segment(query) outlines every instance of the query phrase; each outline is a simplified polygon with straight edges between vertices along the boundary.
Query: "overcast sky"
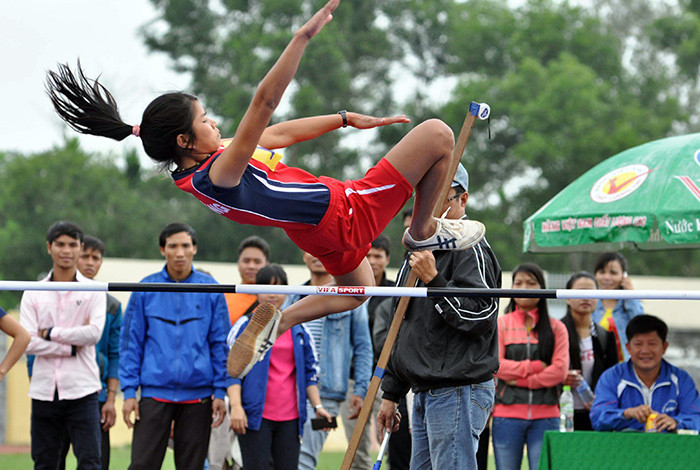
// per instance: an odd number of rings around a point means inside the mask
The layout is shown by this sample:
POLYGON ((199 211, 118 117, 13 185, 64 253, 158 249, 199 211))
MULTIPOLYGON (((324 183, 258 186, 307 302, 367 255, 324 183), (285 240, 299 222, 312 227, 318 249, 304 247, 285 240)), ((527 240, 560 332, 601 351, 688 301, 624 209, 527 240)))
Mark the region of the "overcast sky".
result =
MULTIPOLYGON (((188 90, 189 76, 177 74, 170 69, 167 57, 162 54, 149 53, 137 29, 155 19, 156 13, 149 0, 27 0, 12 2, 5 6, 0 17, 0 98, 3 104, 0 114, 0 151, 17 151, 25 154, 44 151, 63 143, 64 136, 79 137, 84 149, 91 151, 121 155, 129 148, 136 148, 143 159, 148 160, 139 141, 131 136, 120 143, 109 139, 79 135, 65 126, 55 113, 45 92, 44 85, 47 70, 56 68, 56 63, 67 63, 74 67, 79 57, 88 77, 95 77, 101 74, 101 80, 116 98, 123 119, 130 124, 139 123, 143 111, 149 102, 163 92, 174 90, 188 90)), ((404 84, 393 91, 401 98, 411 87, 404 84)), ((444 87, 437 86, 437 100, 444 99, 444 87)))
MULTIPOLYGON (((25 0, 6 4, 0 17, 0 97, 3 105, 0 114, 0 151, 16 150, 25 153, 47 150, 63 142, 63 135, 67 132, 72 136, 78 135, 62 125, 44 91, 45 73, 59 62, 74 65, 79 57, 89 77, 101 74, 119 104, 122 117, 128 123, 138 123, 145 106, 161 92, 176 89, 188 89, 188 77, 176 74, 169 69, 167 58, 161 54, 149 54, 137 31, 140 26, 155 18, 155 11, 148 0, 25 0)), ((121 144, 101 137, 80 136, 84 148, 94 151, 112 150, 120 156, 127 147, 139 148, 141 156, 145 155, 137 139, 126 138, 121 144)))

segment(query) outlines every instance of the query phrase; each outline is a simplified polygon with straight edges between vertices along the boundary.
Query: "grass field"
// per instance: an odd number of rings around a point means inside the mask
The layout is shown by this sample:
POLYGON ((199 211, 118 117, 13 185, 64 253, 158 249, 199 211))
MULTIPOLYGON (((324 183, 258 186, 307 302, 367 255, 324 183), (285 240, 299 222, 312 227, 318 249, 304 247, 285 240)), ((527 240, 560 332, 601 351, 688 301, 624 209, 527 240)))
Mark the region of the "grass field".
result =
MULTIPOLYGON (((25 470, 31 470, 34 466, 30 455, 26 453, 19 453, 17 454, 4 454, 0 455, 0 469, 25 470)), ((111 450, 110 468, 122 470, 128 468, 130 460, 130 447, 118 447, 111 450)), ((340 466, 343 460, 344 454, 339 452, 323 452, 319 457, 319 462, 317 466, 317 470, 337 470, 340 466)), ((175 470, 172 451, 168 450, 166 454, 162 470, 175 470)), ((69 453, 66 466, 66 470, 76 469, 76 461, 72 453, 69 453)))
MULTIPOLYGON (((31 457, 28 453, 18 453, 16 454, 0 454, 0 469, 25 470, 30 470, 34 467, 31 457)), ((317 470, 338 470, 343 460, 344 453, 340 452, 322 452, 319 457, 319 461, 317 466, 317 470)), ((111 455, 110 468, 122 470, 128 468, 130 460, 130 447, 122 447, 112 448, 111 455)), ((162 470, 175 470, 172 451, 169 449, 166 454, 162 470)), ((72 453, 69 453, 66 465, 66 470, 71 470, 76 469, 76 461, 72 453)), ((488 467, 494 469, 496 464, 493 459, 493 455, 489 455, 489 462, 488 467)), ((528 469, 527 458, 523 458, 521 469, 528 469)))

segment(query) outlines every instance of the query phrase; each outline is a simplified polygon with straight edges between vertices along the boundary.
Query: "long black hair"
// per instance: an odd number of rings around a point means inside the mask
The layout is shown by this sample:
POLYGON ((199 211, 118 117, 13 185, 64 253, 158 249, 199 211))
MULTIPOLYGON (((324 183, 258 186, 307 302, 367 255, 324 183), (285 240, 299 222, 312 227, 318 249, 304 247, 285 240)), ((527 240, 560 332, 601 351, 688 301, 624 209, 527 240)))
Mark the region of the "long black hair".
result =
POLYGON ((188 150, 177 145, 177 135, 182 134, 187 135, 190 147, 194 145, 194 138, 192 104, 197 98, 191 95, 179 92, 166 93, 153 100, 144 111, 138 132, 134 132, 135 126, 127 124, 121 118, 116 101, 107 89, 96 79, 87 78, 78 62, 76 74, 65 64, 59 64, 57 71, 49 71, 47 75, 46 90, 57 113, 72 129, 80 133, 106 137, 119 141, 133 134, 137 135, 141 138, 145 151, 150 158, 157 162, 162 170, 170 167, 172 163, 178 164, 183 153, 188 150))
MULTIPOLYGON (((551 327, 546 298, 540 298, 537 305, 538 315, 538 320, 533 329, 537 334, 538 342, 538 346, 537 350, 539 359, 550 365, 554 349, 554 335, 551 327)), ((531 263, 523 263, 514 269, 512 273, 512 280, 514 281, 517 274, 521 272, 531 275, 536 279, 541 289, 546 289, 546 285, 544 272, 537 264, 531 263)), ((505 312, 513 312, 518 307, 512 297, 506 308, 505 312)))
MULTIPOLYGON (((567 329, 569 338, 570 369, 580 368, 580 337, 578 333, 571 309, 567 302, 565 318, 562 321, 567 329)), ((576 281, 583 278, 589 279, 593 281, 597 289, 598 285, 594 275, 586 271, 581 271, 572 275, 566 283, 566 289, 571 289, 576 281)), ((597 336, 597 333, 593 327, 591 331, 592 336, 597 336)))

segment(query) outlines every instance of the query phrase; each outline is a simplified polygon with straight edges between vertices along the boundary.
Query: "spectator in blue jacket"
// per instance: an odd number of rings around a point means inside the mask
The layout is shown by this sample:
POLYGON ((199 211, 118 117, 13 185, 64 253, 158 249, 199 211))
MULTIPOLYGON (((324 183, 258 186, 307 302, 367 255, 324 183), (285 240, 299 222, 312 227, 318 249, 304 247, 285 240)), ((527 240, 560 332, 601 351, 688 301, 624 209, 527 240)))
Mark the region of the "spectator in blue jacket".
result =
MULTIPOLYGON (((225 362, 227 357, 226 336, 231 326, 223 294, 207 293, 147 292, 135 292, 131 295, 124 317, 120 348, 119 380, 124 394, 123 416, 128 428, 134 428, 131 451, 131 470, 161 468, 173 422, 174 457, 177 469, 202 470, 207 453, 211 427, 220 426, 225 416, 224 399, 228 385, 232 384, 227 375, 225 362), (141 393, 137 403, 136 392, 140 387, 141 393), (130 420, 133 412, 136 421, 130 420)), ((159 238, 160 250, 167 263, 162 270, 143 279, 144 283, 175 283, 206 284, 217 283, 212 277, 196 270, 191 265, 197 250, 196 232, 187 224, 171 223, 162 230, 159 238)))
MULTIPOLYGON (((307 399, 315 411, 316 417, 330 419, 330 415, 322 406, 317 385, 318 378, 317 361, 310 335, 303 325, 295 325, 280 336, 261 362, 257 363, 243 379, 235 379, 229 396, 231 400, 231 425, 239 437, 244 468, 258 469, 269 468, 270 457, 275 470, 296 470, 298 465, 300 444, 307 415, 307 399)), ((287 275, 279 264, 271 264, 260 269, 255 276, 255 284, 287 285, 287 275)), ((267 303, 279 309, 283 306, 286 296, 282 294, 258 294, 258 301, 262 307, 267 303)), ((250 314, 245 314, 237 321, 229 333, 228 342, 230 347, 250 320, 250 314)))
MULTIPOLYGON (((613 334, 616 343, 619 363, 629 359, 629 355, 625 347, 628 340, 625 332, 628 322, 633 318, 644 313, 643 307, 639 299, 599 299, 592 315, 593 321, 601 325, 604 329, 613 334)), ((633 290, 634 288, 627 272, 627 260, 620 252, 607 252, 601 254, 596 261, 594 272, 596 281, 600 289, 607 290, 633 290)))
MULTIPOLYGON (((310 333, 319 357, 319 387, 322 404, 331 415, 335 416, 339 414, 341 403, 346 399, 351 371, 351 363, 354 363, 354 377, 355 381, 349 407, 351 411, 349 419, 356 419, 360 412, 365 395, 368 389, 372 366, 373 354, 369 330, 366 303, 352 310, 330 315, 304 323, 310 333)), ((328 435, 328 430, 312 430, 310 421, 306 422, 304 432, 304 439, 301 446, 299 461, 299 470, 310 470, 316 468, 317 460, 328 435)), ((322 286, 333 282, 333 278, 319 260, 308 253, 304 253, 303 259, 312 276, 306 285, 322 286)), ((300 296, 290 296, 289 303, 299 300, 300 296)), ((309 408, 309 415, 314 411, 309 408)))
POLYGON ((653 425, 657 432, 668 432, 684 429, 700 430, 700 397, 693 381, 687 372, 672 365, 662 358, 668 346, 667 337, 668 327, 661 319, 650 315, 639 315, 628 322, 626 333, 629 340, 626 347, 630 355, 630 360, 612 367, 603 373, 595 389, 595 398, 590 415, 594 429, 600 431, 644 430, 649 415, 656 414, 653 425))

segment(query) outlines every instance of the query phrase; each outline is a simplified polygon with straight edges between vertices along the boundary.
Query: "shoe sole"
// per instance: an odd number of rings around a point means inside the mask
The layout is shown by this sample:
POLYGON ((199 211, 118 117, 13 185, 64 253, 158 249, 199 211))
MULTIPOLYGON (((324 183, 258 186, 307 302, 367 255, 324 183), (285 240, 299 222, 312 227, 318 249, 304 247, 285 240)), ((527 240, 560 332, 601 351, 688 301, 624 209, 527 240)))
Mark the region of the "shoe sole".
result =
POLYGON ((264 303, 257 307, 250 321, 242 333, 236 340, 228 353, 227 364, 227 370, 230 376, 235 378, 239 378, 247 372, 246 368, 250 367, 256 352, 256 341, 259 334, 271 321, 275 313, 275 308, 272 304, 264 303))

